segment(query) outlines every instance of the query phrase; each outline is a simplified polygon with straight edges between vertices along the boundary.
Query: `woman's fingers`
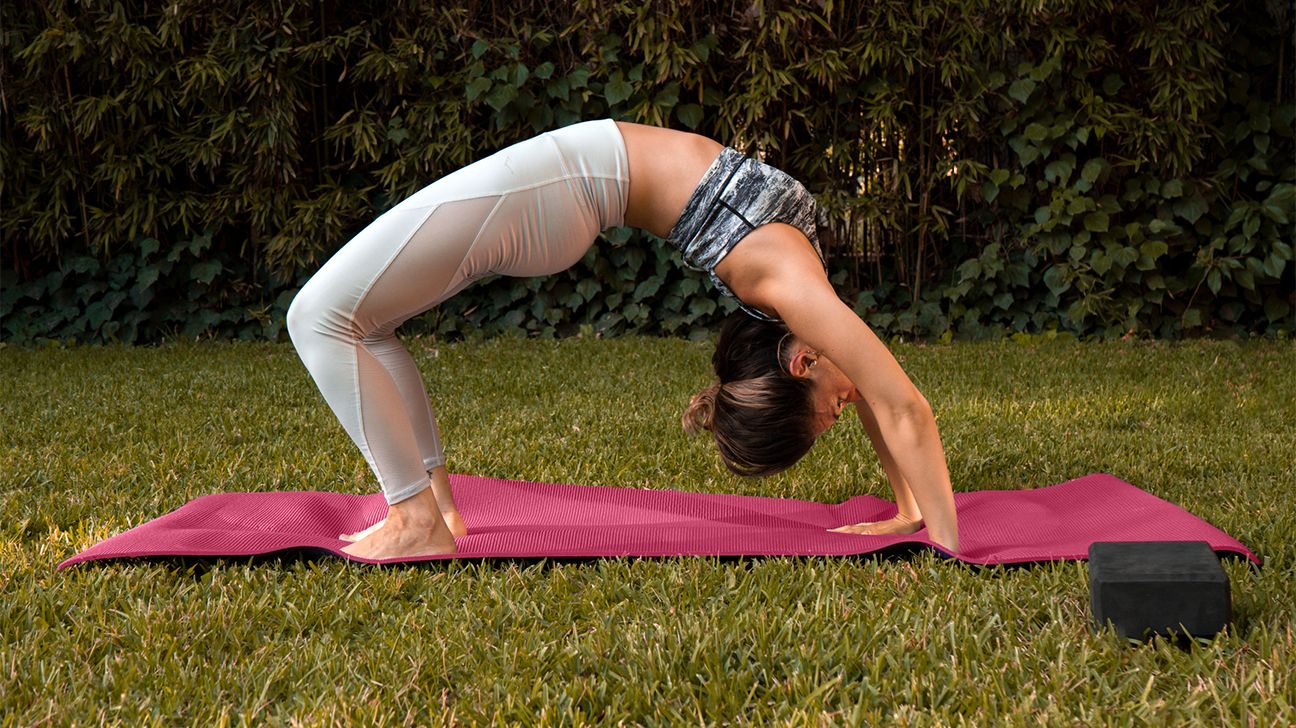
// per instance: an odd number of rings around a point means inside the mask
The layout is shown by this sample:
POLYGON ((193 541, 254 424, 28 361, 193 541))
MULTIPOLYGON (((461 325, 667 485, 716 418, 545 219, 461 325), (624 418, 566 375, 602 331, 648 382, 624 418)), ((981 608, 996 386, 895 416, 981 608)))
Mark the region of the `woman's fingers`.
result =
POLYGON ((922 527, 922 522, 910 520, 902 516, 898 515, 885 521, 875 522, 864 522, 827 529, 831 532, 867 535, 905 535, 913 533, 922 527))
POLYGON ((845 533, 866 534, 870 534, 874 533, 874 528, 879 524, 876 522, 865 522, 863 523, 843 526, 827 530, 832 532, 845 533))

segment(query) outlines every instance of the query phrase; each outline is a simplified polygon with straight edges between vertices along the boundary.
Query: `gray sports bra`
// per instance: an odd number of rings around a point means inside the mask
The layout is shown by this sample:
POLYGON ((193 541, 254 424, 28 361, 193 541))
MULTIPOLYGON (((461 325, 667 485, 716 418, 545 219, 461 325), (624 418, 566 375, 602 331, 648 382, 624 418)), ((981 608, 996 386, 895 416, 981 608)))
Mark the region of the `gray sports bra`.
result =
POLYGON ((721 293, 734 298, 745 312, 760 319, 777 320, 739 300, 715 273, 715 266, 750 232, 761 225, 777 222, 793 225, 807 237, 822 262, 824 261, 816 230, 816 204, 809 192, 796 180, 780 170, 725 147, 705 173, 666 240, 681 251, 687 265, 696 270, 705 271, 721 293))

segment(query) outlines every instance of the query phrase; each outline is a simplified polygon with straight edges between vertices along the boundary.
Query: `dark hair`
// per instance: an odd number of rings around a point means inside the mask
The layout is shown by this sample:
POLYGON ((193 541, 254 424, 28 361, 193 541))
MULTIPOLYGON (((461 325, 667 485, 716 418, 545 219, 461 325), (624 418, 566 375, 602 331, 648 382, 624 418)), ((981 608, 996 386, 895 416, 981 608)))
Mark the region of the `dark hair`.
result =
POLYGON ((762 320, 741 312, 735 312, 725 320, 712 361, 718 380, 694 395, 682 419, 685 430, 693 434, 704 428, 710 431, 724 462, 732 472, 745 476, 767 476, 785 470, 805 455, 816 440, 810 380, 792 376, 789 372, 786 352, 792 337, 785 324, 762 320))

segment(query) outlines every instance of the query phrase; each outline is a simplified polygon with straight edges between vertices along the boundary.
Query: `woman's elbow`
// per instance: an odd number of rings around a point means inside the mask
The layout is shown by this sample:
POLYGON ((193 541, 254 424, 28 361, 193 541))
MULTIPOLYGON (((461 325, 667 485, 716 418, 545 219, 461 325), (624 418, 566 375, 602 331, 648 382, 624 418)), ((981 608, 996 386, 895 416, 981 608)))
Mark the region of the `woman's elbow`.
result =
POLYGON ((934 420, 934 411, 927 399, 915 388, 909 405, 909 409, 913 416, 926 420, 934 420))
POLYGON ((907 395, 889 403, 886 408, 885 419, 889 420, 897 426, 905 425, 922 429, 930 423, 934 423, 934 412, 929 401, 914 387, 907 395))

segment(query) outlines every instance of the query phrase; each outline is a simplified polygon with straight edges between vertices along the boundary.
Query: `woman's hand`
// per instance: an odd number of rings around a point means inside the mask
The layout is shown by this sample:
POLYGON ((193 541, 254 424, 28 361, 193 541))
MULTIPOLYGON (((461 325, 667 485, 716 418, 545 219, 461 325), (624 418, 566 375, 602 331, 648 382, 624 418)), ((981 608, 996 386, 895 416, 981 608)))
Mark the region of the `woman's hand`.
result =
POLYGON ((832 532, 871 535, 906 535, 914 533, 923 527, 923 522, 921 518, 913 518, 907 517, 902 514, 898 514, 892 518, 884 521, 872 522, 866 522, 829 529, 832 532))

